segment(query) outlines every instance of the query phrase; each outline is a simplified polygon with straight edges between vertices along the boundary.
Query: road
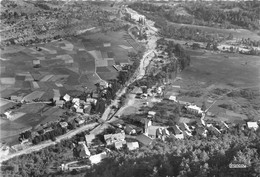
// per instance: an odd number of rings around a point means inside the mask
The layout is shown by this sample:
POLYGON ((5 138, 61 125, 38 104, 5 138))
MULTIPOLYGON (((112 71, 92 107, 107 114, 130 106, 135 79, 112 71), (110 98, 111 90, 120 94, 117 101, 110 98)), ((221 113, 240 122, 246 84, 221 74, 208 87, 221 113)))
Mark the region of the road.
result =
POLYGON ((97 123, 92 123, 83 126, 77 129, 71 131, 66 134, 65 134, 61 136, 57 137, 55 142, 53 141, 46 141, 40 144, 33 146, 27 148, 21 151, 15 152, 17 153, 10 154, 7 156, 2 156, 0 159, 0 163, 2 163, 4 161, 11 159, 11 158, 25 154, 27 154, 31 153, 35 151, 38 151, 46 147, 57 144, 59 142, 62 140, 71 138, 77 134, 79 133, 95 127, 99 124, 97 123))
MULTIPOLYGON (((122 90, 118 91, 117 95, 115 99, 111 104, 109 107, 108 106, 100 119, 104 121, 104 123, 98 125, 98 123, 94 123, 86 125, 81 127, 57 138, 56 142, 48 141, 44 142, 38 145, 30 147, 21 151, 9 155, 4 157, 1 157, 0 162, 1 163, 14 157, 24 154, 28 154, 32 152, 41 150, 42 149, 51 145, 53 145, 64 139, 68 139, 81 132, 84 131, 91 129, 90 133, 97 134, 101 132, 110 125, 106 122, 108 122, 109 120, 109 114, 111 111, 112 106, 118 106, 119 100, 119 99, 122 95, 126 93, 126 88, 132 83, 137 80, 142 78, 145 74, 146 68, 149 64, 154 55, 152 55, 156 50, 156 42, 159 37, 156 33, 156 31, 153 26, 150 26, 150 24, 155 24, 151 21, 147 20, 148 21, 146 26, 148 27, 147 35, 148 37, 147 47, 147 51, 144 54, 142 59, 141 59, 139 68, 137 69, 132 78, 130 78, 126 85, 122 90)), ((125 107, 124 105, 116 114, 117 115, 119 114, 118 113, 122 112, 125 107)), ((136 12, 131 10, 131 13, 138 13, 136 12)), ((131 100, 128 101, 131 103, 131 100)))
MULTIPOLYGON (((147 49, 142 58, 140 62, 140 66, 126 84, 126 85, 123 89, 118 91, 116 98, 111 104, 109 107, 107 107, 101 118, 101 119, 104 123, 98 126, 89 133, 97 134, 100 133, 109 126, 107 122, 111 122, 113 120, 109 120, 109 115, 112 110, 113 105, 114 106, 118 106, 119 100, 119 99, 122 95, 126 93, 126 88, 132 83, 137 80, 141 79, 145 74, 146 68, 149 64, 151 60, 154 56, 154 54, 156 51, 156 42, 159 38, 158 34, 157 36, 157 32, 158 30, 153 26, 155 22, 148 20, 146 20, 146 25, 144 25, 148 28, 147 33, 147 35, 148 39, 146 49, 147 49)), ((128 106, 126 105, 122 107, 121 107, 114 116, 118 115, 128 106)), ((137 12, 132 10, 133 9, 126 8, 127 11, 132 14, 132 13, 137 14, 137 12)), ((128 100, 129 103, 131 103, 131 100, 128 100)), ((135 97, 131 98, 134 99, 134 98, 135 97)))

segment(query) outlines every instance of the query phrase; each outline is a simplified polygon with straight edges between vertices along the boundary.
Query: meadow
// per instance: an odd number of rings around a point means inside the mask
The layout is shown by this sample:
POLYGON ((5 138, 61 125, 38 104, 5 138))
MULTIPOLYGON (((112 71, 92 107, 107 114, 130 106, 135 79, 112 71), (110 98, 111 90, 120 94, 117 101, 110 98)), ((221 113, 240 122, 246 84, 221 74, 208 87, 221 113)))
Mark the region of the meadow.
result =
MULTIPOLYGON (((191 56, 191 65, 179 74, 180 80, 174 81, 174 85, 180 85, 182 92, 193 93, 199 94, 196 98, 194 94, 190 94, 179 96, 179 100, 192 102, 199 106, 201 106, 205 101, 207 107, 211 106, 211 105, 215 100, 217 102, 208 111, 216 115, 215 120, 222 120, 230 122, 238 122, 246 119, 255 120, 259 119, 260 111, 260 90, 259 92, 260 84, 260 74, 259 72, 260 62, 258 57, 246 55, 213 52, 198 50, 195 51, 191 50, 187 51, 191 56), (242 91, 246 89, 247 93, 254 95, 252 98, 239 96, 227 96, 229 92, 242 91), (225 107, 222 106, 224 103, 225 107)), ((212 119, 212 117, 208 117, 208 119, 212 119)))
MULTIPOLYGON (((128 54, 131 51, 135 51, 131 45, 123 38, 128 33, 125 31, 119 31, 117 32, 87 34, 82 34, 76 37, 71 37, 61 41, 55 41, 44 44, 39 44, 26 47, 8 47, 1 51, 1 68, 5 67, 0 76, 1 88, 0 93, 2 98, 10 99, 11 96, 19 96, 24 98, 28 101, 32 101, 36 99, 43 101, 50 101, 54 96, 55 92, 59 92, 62 97, 65 93, 77 95, 81 92, 83 87, 87 87, 90 91, 95 89, 95 84, 103 80, 108 81, 117 77, 118 71, 114 69, 113 65, 117 65, 129 63, 128 54)), ((1 140, 11 142, 16 138, 18 134, 26 129, 36 127, 34 126, 58 119, 64 111, 59 108, 53 112, 45 113, 46 106, 39 104, 31 104, 29 105, 23 105, 19 108, 12 111, 14 113, 19 113, 20 117, 14 120, 9 120, 5 118, 1 118, 1 140)), ((2 101, 0 107, 2 114, 16 103, 6 103, 2 101)))

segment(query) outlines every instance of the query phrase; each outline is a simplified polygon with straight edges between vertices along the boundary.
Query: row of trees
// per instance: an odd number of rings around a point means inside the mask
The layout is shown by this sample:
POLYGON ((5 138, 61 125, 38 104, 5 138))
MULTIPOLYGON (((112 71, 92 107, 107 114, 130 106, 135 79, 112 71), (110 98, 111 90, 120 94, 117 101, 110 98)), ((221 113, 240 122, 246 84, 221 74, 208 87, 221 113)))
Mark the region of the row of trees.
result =
POLYGON ((161 28, 160 33, 164 36, 170 38, 178 39, 181 40, 181 39, 188 40, 193 40, 199 42, 220 42, 224 40, 229 40, 233 38, 234 37, 230 34, 215 33, 207 32, 203 30, 196 28, 185 26, 179 27, 173 24, 171 24, 169 25, 161 26, 161 28))
POLYGON ((36 145, 37 144, 38 144, 43 141, 50 140, 55 141, 56 139, 55 137, 65 134, 67 130, 66 128, 57 127, 55 128, 54 129, 50 131, 36 136, 32 139, 32 143, 36 145))

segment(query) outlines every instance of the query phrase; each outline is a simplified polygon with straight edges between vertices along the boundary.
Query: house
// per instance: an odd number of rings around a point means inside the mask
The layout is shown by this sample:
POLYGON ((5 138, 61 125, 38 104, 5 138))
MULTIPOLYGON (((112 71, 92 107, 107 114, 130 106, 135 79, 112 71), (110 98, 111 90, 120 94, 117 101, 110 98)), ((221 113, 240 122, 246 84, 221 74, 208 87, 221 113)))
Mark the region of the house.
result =
POLYGON ((175 125, 171 128, 173 128, 174 132, 175 135, 180 134, 182 134, 183 133, 179 126, 177 125, 175 125))
POLYGON ((45 133, 53 131, 53 128, 52 127, 48 127, 48 128, 43 129, 43 134, 45 134, 45 133))
POLYGON ((188 125, 184 122, 183 122, 179 124, 179 128, 183 131, 191 132, 191 130, 188 125))
POLYGON ((131 135, 136 134, 136 131, 133 126, 129 125, 126 125, 126 126, 124 130, 126 134, 131 135))
POLYGON ((115 148, 117 149, 121 149, 123 146, 124 143, 125 145, 126 141, 121 141, 119 142, 115 142, 115 148))
POLYGON ((186 108, 190 113, 197 114, 202 114, 203 112, 200 107, 199 107, 195 105, 190 105, 186 106, 186 108))
POLYGON ((121 149, 123 147, 123 143, 121 142, 115 142, 115 148, 117 149, 121 149))
POLYGON ((80 99, 78 98, 74 98, 72 99, 72 103, 74 103, 74 104, 79 106, 80 103, 80 99))
POLYGON ((40 65, 40 60, 33 60, 33 66, 37 66, 40 65))
POLYGON ((207 128, 214 133, 214 134, 219 135, 221 134, 220 130, 219 130, 211 124, 207 124, 207 128))
POLYGON ((140 148, 139 147, 139 143, 137 142, 129 142, 127 143, 127 147, 130 151, 133 150, 140 148))
POLYGON ((148 112, 148 117, 154 117, 156 113, 157 112, 151 111, 148 112))
POLYGON ((229 129, 229 126, 223 121, 221 121, 220 124, 221 126, 226 128, 229 129))
POLYGON ((64 128, 68 126, 68 123, 66 122, 61 122, 59 123, 62 128, 64 128))
POLYGON ((250 130, 251 129, 257 130, 258 128, 259 127, 257 122, 247 122, 247 126, 250 130))
POLYGON ((79 142, 76 148, 77 155, 81 158, 85 158, 91 155, 89 150, 85 143, 86 142, 79 142))
POLYGON ((86 120, 80 119, 78 116, 76 119, 75 117, 75 122, 79 125, 83 124, 85 121, 86 120))
POLYGON ((23 98, 24 97, 20 96, 12 95, 11 98, 11 100, 17 102, 21 102, 23 98))
POLYGON ((196 129, 196 133, 204 137, 207 137, 207 132, 208 132, 205 128, 201 127, 197 127, 196 129))
POLYGON ((93 93, 92 96, 92 98, 98 98, 99 96, 99 94, 97 93, 93 93))
POLYGON ((176 96, 171 95, 169 98, 169 100, 176 102, 177 102, 177 100, 176 96))
MULTIPOLYGON (((108 43, 103 43, 103 46, 106 47, 111 47, 111 43, 107 42, 108 43)), ((109 17, 111 17, 110 15, 109 17)))
POLYGON ((60 100, 60 96, 57 95, 56 94, 53 98, 54 103, 56 100, 56 102, 60 100))
POLYGON ((58 100, 55 102, 56 106, 61 107, 63 107, 64 103, 64 100, 58 100))
POLYGON ((67 93, 63 98, 66 102, 70 101, 70 97, 71 98, 67 93))
POLYGON ((185 137, 191 137, 193 135, 191 133, 187 131, 183 131, 184 138, 185 137))
POLYGON ((172 135, 177 139, 184 139, 184 134, 175 134, 177 135, 172 135))
POLYGON ((158 137, 159 136, 164 135, 163 133, 163 131, 164 129, 164 131, 165 135, 169 133, 167 133, 169 131, 166 129, 167 128, 166 127, 158 126, 154 126, 152 125, 148 127, 146 132, 147 132, 146 135, 147 135, 151 138, 153 139, 158 137))
POLYGON ((206 126, 206 124, 203 118, 199 118, 201 119, 198 119, 198 124, 200 124, 204 126, 206 126))
POLYGON ((90 156, 89 159, 92 164, 97 164, 101 162, 102 160, 103 159, 107 157, 107 153, 105 152, 100 153, 95 155, 90 156))
POLYGON ((84 109, 78 107, 77 109, 76 107, 76 112, 79 113, 84 114, 84 109))
POLYGON ((143 134, 136 136, 136 140, 137 140, 141 143, 147 146, 151 145, 151 144, 153 141, 153 139, 149 137, 144 134, 143 134))
POLYGON ((93 134, 88 134, 90 135, 85 135, 85 139, 88 146, 91 144, 93 143, 91 142, 95 139, 95 135, 93 134))
POLYGON ((124 141, 125 139, 125 133, 123 132, 124 133, 110 134, 104 135, 104 140, 105 140, 107 145, 110 145, 116 142, 124 141))

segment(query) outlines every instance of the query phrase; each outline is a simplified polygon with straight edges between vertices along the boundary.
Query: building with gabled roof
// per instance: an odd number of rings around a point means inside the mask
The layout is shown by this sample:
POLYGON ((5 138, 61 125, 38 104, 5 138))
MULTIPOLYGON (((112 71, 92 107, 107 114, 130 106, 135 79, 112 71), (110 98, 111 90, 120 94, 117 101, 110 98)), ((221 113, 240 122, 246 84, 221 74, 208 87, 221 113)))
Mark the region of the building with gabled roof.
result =
POLYGON ((92 144, 92 142, 95 138, 95 135, 93 134, 88 134, 90 135, 85 135, 85 139, 88 146, 92 144))
POLYGON ((259 127, 257 122, 247 122, 247 126, 250 130, 251 129, 257 130, 259 127))
POLYGON ((92 164, 97 164, 101 162, 102 160, 103 159, 107 157, 107 153, 105 152, 100 153, 95 155, 90 156, 89 159, 92 164))
POLYGON ((175 135, 180 134, 182 134, 183 133, 179 126, 178 125, 174 125, 173 128, 174 129, 174 133, 175 135))
POLYGON ((136 140, 137 140, 141 143, 147 146, 151 145, 153 141, 153 139, 149 137, 144 134, 142 134, 137 136, 136 135, 136 140))
POLYGON ((78 154, 79 157, 82 158, 86 158, 91 155, 89 150, 86 145, 85 142, 79 142, 77 146, 76 145, 76 150, 78 154))
POLYGON ((179 128, 183 131, 191 132, 191 130, 188 125, 184 122, 183 122, 179 124, 179 128))
POLYGON ((115 148, 117 149, 121 149, 122 148, 125 143, 126 145, 126 141, 125 140, 123 141, 115 142, 115 148))
POLYGON ((110 145, 116 142, 124 141, 125 139, 125 134, 123 131, 122 133, 110 134, 108 134, 104 135, 104 140, 105 140, 107 145, 110 145))
POLYGON ((127 143, 127 147, 130 151, 133 150, 140 148, 139 147, 139 143, 137 142, 129 142, 127 143))
POLYGON ((64 104, 64 100, 56 100, 55 104, 57 104, 55 105, 62 108, 64 104))
POLYGON ((17 102, 21 102, 23 98, 24 97, 20 96, 12 95, 10 99, 13 101, 17 102))

